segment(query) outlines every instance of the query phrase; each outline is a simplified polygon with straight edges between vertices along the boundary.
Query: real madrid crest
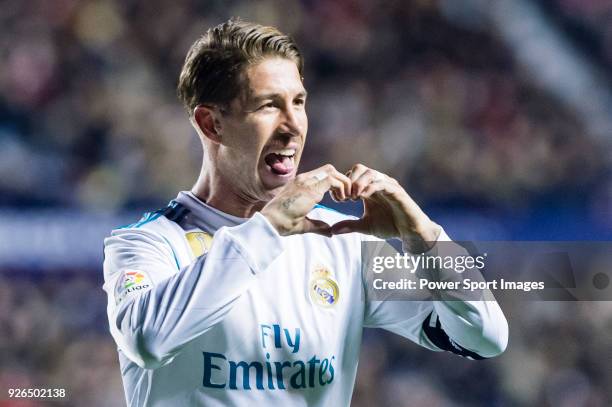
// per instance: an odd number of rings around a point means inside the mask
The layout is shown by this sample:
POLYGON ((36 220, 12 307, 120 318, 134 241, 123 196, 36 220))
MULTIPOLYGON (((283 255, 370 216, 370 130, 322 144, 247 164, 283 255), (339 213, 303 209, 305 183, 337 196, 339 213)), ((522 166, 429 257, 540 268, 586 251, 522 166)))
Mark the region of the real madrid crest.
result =
POLYGON ((340 294, 338 284, 333 277, 332 273, 327 268, 322 266, 318 266, 312 271, 309 286, 309 292, 311 300, 316 304, 325 308, 329 308, 334 306, 338 303, 340 294))

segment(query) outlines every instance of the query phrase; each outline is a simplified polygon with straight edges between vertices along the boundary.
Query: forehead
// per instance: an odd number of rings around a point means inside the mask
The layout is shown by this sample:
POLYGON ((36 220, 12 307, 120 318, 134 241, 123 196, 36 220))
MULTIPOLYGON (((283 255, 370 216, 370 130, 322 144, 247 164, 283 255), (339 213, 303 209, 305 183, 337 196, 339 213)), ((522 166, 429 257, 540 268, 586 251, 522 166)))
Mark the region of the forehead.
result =
POLYGON ((272 58, 267 58, 262 61, 248 67, 245 72, 246 76, 247 99, 263 95, 276 94, 284 96, 292 96, 305 91, 296 63, 289 59, 274 57, 272 58))

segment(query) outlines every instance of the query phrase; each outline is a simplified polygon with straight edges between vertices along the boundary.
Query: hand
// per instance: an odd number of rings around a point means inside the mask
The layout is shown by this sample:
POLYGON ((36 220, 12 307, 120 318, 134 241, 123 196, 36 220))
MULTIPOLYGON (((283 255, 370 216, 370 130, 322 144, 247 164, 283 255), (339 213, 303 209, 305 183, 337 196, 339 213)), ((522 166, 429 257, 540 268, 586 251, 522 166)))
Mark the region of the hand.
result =
POLYGON ((322 221, 310 219, 306 216, 316 204, 320 202, 327 191, 331 191, 337 199, 347 200, 351 189, 351 183, 348 177, 336 170, 330 163, 315 170, 297 175, 294 180, 285 185, 278 195, 274 198, 261 210, 261 214, 265 216, 281 235, 288 235, 304 233, 316 233, 332 237, 330 225, 322 221))
POLYGON ((364 213, 362 218, 357 220, 346 220, 334 224, 331 229, 333 234, 357 232, 373 235, 383 239, 394 237, 400 237, 410 252, 424 252, 432 247, 426 243, 436 241, 441 231, 441 227, 432 221, 428 217, 395 179, 360 164, 356 164, 347 174, 351 182, 350 199, 362 198, 364 205, 364 213))

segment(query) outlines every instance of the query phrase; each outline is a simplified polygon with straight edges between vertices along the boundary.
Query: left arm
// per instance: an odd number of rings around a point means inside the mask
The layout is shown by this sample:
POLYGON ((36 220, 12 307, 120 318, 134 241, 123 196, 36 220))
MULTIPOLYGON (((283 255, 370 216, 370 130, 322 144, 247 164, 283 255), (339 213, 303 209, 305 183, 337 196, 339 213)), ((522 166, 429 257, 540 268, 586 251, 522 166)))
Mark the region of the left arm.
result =
MULTIPOLYGON (((475 359, 497 356, 506 349, 508 338, 508 325, 504 314, 490 291, 484 290, 480 299, 461 298, 456 292, 440 291, 440 300, 412 302, 396 301, 375 301, 367 304, 364 325, 388 329, 433 350, 445 350, 475 359)), ((404 250, 413 253, 424 253, 435 247, 439 241, 450 241, 446 233, 423 212, 395 179, 357 163, 348 174, 351 181, 351 199, 361 198, 364 203, 364 213, 362 219, 342 221, 332 226, 332 234, 357 232, 375 236, 384 239, 398 237, 403 241, 404 250)), ((455 244, 448 244, 445 249, 452 247, 453 255, 466 250, 455 244)))

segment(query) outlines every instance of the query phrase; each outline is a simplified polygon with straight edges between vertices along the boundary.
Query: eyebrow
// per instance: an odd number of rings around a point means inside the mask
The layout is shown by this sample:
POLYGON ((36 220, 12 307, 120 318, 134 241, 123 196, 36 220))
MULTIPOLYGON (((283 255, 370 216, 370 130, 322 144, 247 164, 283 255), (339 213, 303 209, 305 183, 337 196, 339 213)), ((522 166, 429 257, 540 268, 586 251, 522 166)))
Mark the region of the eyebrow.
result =
MULTIPOLYGON (((268 94, 256 95, 252 96, 252 100, 254 101, 258 101, 266 99, 272 99, 276 98, 281 97, 281 93, 266 93, 268 94)), ((299 92, 296 96, 297 97, 301 97, 306 98, 308 94, 309 93, 305 90, 299 92)))

